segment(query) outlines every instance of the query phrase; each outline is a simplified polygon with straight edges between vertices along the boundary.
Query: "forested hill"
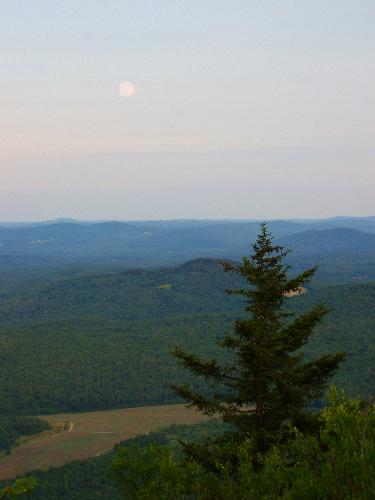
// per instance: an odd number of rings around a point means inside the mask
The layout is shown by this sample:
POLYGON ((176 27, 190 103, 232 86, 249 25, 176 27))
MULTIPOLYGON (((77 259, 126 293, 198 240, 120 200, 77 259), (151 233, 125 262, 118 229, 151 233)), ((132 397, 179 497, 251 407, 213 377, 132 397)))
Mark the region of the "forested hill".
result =
MULTIPOLYGON (((236 288, 240 283, 236 277, 223 271, 218 262, 205 259, 200 259, 177 267, 151 270, 133 270, 64 276, 60 274, 44 285, 39 281, 15 292, 11 287, 0 298, 0 375, 2 382, 0 389, 0 410, 6 414, 40 414, 52 412, 100 409, 177 401, 168 386, 187 380, 187 376, 170 356, 170 349, 177 343, 208 357, 217 352, 220 357, 227 355, 216 344, 233 325, 234 320, 242 315, 242 306, 239 299, 225 295, 225 288, 236 288)), ((307 348, 309 355, 346 350, 349 358, 334 380, 351 393, 374 394, 375 366, 374 338, 375 326, 375 282, 368 283, 310 287, 304 295, 289 299, 291 309, 301 310, 315 303, 324 302, 329 307, 330 313, 307 348)))
POLYGON ((218 261, 207 259, 199 259, 176 267, 148 270, 142 269, 78 276, 60 280, 56 283, 42 287, 31 287, 20 294, 5 294, 0 302, 0 320, 2 324, 64 320, 92 318, 129 321, 130 320, 155 319, 177 315, 230 310, 238 310, 241 306, 239 300, 226 297, 225 289, 238 287, 240 282, 237 276, 224 272, 218 261))
MULTIPOLYGON (((71 263, 119 263, 134 267, 142 267, 174 264, 201 257, 222 258, 237 258, 247 251, 249 242, 255 239, 259 230, 259 221, 158 221, 83 223, 58 221, 54 223, 28 225, 0 226, 0 264, 7 267, 71 263)), ((286 239, 298 252, 315 251, 370 253, 375 254, 375 217, 366 218, 347 218, 316 221, 269 221, 269 227, 275 238, 291 237, 291 240, 286 239)))
MULTIPOLYGON (((209 259, 197 259, 178 266, 154 269, 128 269, 121 271, 98 271, 90 273, 78 268, 75 273, 59 274, 50 282, 32 284, 32 280, 27 280, 27 286, 3 293, 0 299, 0 322, 4 325, 9 324, 63 320, 106 319, 113 321, 127 321, 157 319, 188 314, 236 311, 241 309, 242 300, 226 295, 225 290, 241 287, 242 282, 238 275, 224 272, 220 261, 209 259)), ((363 305, 372 295, 372 285, 371 276, 375 281, 375 275, 364 274, 362 267, 354 260, 338 261, 335 254, 330 262, 329 269, 320 270, 310 287, 309 297, 319 300, 319 292, 314 292, 315 288, 320 288, 334 276, 339 283, 354 284, 361 283, 369 285, 364 288, 350 287, 350 293, 347 287, 339 288, 330 288, 335 295, 342 293, 364 294, 363 305), (341 272, 343 278, 338 280, 341 272)), ((299 260, 297 257, 290 272, 295 273, 304 270, 307 264, 313 265, 313 258, 299 260)), ((367 271, 371 273, 369 265, 367 271)))
POLYGON ((345 228, 333 228, 335 229, 313 230, 305 231, 280 238, 278 242, 285 247, 295 249, 300 253, 314 254, 350 253, 362 254, 375 252, 375 234, 371 234, 353 229, 345 228))

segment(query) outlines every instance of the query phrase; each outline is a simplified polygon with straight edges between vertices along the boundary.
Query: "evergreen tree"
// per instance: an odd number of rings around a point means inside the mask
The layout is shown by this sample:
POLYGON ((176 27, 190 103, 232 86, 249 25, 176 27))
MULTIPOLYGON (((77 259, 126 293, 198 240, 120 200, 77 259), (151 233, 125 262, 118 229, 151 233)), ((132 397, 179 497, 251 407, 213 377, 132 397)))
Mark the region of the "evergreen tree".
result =
MULTIPOLYGON (((207 415, 218 416, 224 421, 233 424, 236 431, 233 436, 239 442, 251 435, 257 452, 264 452, 276 441, 281 439, 289 423, 303 430, 313 419, 308 409, 313 400, 321 396, 328 379, 346 357, 344 353, 324 356, 318 359, 306 361, 301 350, 308 340, 315 327, 327 312, 321 304, 300 315, 289 312, 285 305, 291 295, 300 290, 314 275, 316 268, 309 269, 295 277, 288 278, 289 267, 283 262, 289 251, 278 245, 274 245, 266 223, 262 223, 259 237, 252 246, 252 254, 248 257, 242 257, 242 265, 223 264, 225 271, 240 274, 244 279, 246 287, 228 293, 244 297, 245 317, 235 322, 234 335, 226 335, 220 345, 233 351, 233 362, 223 365, 215 359, 204 361, 196 355, 177 348, 173 352, 183 366, 190 370, 194 375, 202 376, 213 383, 215 388, 212 397, 206 397, 191 390, 189 386, 172 386, 175 392, 192 406, 207 415)), ((208 458, 208 447, 186 446, 187 452, 202 463, 213 463, 208 458)))

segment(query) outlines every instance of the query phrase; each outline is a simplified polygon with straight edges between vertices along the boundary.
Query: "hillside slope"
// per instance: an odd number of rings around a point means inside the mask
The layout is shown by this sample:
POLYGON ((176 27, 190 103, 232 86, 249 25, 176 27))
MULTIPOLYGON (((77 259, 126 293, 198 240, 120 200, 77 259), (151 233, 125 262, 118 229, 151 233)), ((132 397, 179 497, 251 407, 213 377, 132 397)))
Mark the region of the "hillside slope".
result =
POLYGON ((290 248, 300 253, 310 254, 317 254, 349 253, 364 254, 375 253, 375 234, 366 233, 358 230, 345 228, 333 228, 335 229, 311 230, 302 232, 280 238, 278 242, 287 248, 290 248))
MULTIPOLYGON (((129 266, 150 266, 179 263, 187 260, 201 257, 222 258, 237 258, 247 251, 248 243, 257 237, 260 222, 204 221, 145 221, 137 223, 109 222, 87 224, 72 222, 58 222, 50 224, 8 227, 0 227, 0 262, 1 266, 38 265, 42 262, 56 264, 77 262, 106 263, 120 262, 129 266)), ((341 251, 374 252, 375 224, 372 218, 364 219, 347 219, 332 221, 309 222, 282 221, 269 221, 269 227, 275 238, 291 237, 290 243, 301 251, 310 249, 330 252, 341 251), (352 231, 362 231, 365 227, 368 232, 366 237, 363 232, 356 234, 352 231), (295 236, 304 233, 299 237, 295 236)))
MULTIPOLYGON (((169 387, 170 383, 177 383, 189 380, 189 376, 177 366, 170 354, 171 348, 178 343, 205 356, 218 355, 222 360, 229 354, 215 345, 233 325, 233 321, 242 315, 241 303, 236 298, 226 296, 224 290, 240 284, 232 275, 224 273, 216 262, 202 259, 182 266, 152 271, 136 271, 63 279, 52 286, 38 288, 34 294, 10 297, 1 301, 0 358, 0 408, 3 413, 42 413, 112 408, 129 405, 133 406, 176 401, 169 387)), ((312 288, 303 296, 289 300, 290 307, 299 311, 321 301, 330 308, 330 313, 306 349, 310 355, 344 350, 348 352, 348 360, 335 378, 336 382, 351 393, 374 394, 375 366, 375 283, 312 288)), ((204 383, 194 380, 196 387, 203 387, 204 383)))

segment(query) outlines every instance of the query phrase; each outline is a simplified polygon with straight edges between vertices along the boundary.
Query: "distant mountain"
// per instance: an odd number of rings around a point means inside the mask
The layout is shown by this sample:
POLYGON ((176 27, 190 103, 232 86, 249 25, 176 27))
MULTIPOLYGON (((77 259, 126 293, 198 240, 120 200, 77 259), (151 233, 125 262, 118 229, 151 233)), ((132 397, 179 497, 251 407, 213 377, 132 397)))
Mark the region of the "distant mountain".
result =
MULTIPOLYGON (((347 228, 356 229, 368 233, 375 234, 375 216, 370 216, 368 217, 337 217, 328 219, 324 219, 311 221, 310 229, 324 229, 343 228, 347 228)), ((303 223, 303 220, 297 222, 303 223)))
MULTIPOLYGON (((42 256, 48 259, 65 259, 71 262, 96 261, 109 262, 118 260, 133 265, 152 265, 182 262, 193 258, 204 257, 238 257, 246 251, 250 242, 256 238, 259 228, 259 222, 226 222, 205 224, 182 221, 181 223, 176 221, 169 223, 154 222, 142 223, 107 222, 90 224, 62 223, 23 227, 0 228, 0 261, 29 261, 31 256, 37 258, 42 256)), ((299 223, 283 221, 271 221, 270 228, 276 236, 281 236, 301 230, 299 223)))
MULTIPOLYGON (((0 227, 0 265, 7 266, 38 264, 42 258, 45 263, 105 263, 118 262, 131 266, 149 266, 174 264, 201 257, 237 259, 247 251, 250 243, 255 240, 259 230, 259 221, 204 221, 185 220, 177 221, 88 222, 67 220, 27 225, 0 227)), ((327 253, 342 252, 370 253, 374 251, 373 239, 375 235, 375 217, 363 218, 334 219, 310 222, 301 222, 282 220, 268 221, 269 228, 276 239, 288 237, 285 241, 279 240, 287 246, 296 247, 299 252, 327 253), (345 223, 352 227, 341 227, 345 223)))
POLYGON ((283 237, 278 240, 280 244, 301 253, 357 253, 366 254, 375 252, 375 234, 366 233, 358 230, 346 228, 333 228, 335 229, 311 230, 283 237))
POLYGON ((43 221, 19 222, 0 222, 0 228, 22 228, 44 226, 53 224, 64 223, 78 223, 80 222, 75 219, 69 218, 60 218, 56 219, 43 221))

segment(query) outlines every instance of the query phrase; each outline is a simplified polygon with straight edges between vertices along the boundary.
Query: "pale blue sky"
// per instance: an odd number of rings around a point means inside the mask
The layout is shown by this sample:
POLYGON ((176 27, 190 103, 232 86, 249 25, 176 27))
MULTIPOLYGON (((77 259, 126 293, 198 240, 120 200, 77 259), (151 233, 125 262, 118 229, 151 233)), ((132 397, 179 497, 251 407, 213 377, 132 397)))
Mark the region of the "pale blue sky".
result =
POLYGON ((135 219, 139 218, 224 217, 233 218, 308 217, 375 214, 375 168, 375 2, 362 0, 190 1, 4 0, 0 1, 0 220, 39 219, 58 217, 135 219), (134 96, 123 100, 116 89, 122 80, 129 80, 137 87, 134 96))

